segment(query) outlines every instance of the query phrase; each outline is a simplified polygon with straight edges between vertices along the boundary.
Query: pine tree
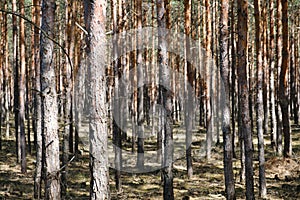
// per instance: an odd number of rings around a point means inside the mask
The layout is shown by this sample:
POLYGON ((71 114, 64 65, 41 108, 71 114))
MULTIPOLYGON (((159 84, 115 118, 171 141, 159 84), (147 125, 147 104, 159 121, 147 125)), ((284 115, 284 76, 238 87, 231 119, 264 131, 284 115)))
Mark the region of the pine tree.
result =
POLYGON ((47 37, 53 38, 53 33, 55 18, 55 6, 56 8, 55 0, 50 0, 48 1, 43 1, 42 6, 42 23, 41 28, 46 35, 41 33, 40 46, 40 57, 41 61, 40 65, 41 67, 40 71, 41 75, 41 89, 40 89, 42 97, 41 96, 42 117, 41 115, 42 123, 42 133, 44 136, 44 160, 46 172, 46 190, 46 199, 60 199, 61 192, 60 185, 60 171, 59 148, 58 125, 58 108, 57 104, 56 81, 55 71, 54 64, 54 42, 47 37))
POLYGON ((239 95, 240 102, 239 106, 241 122, 239 127, 244 141, 245 157, 245 165, 246 187, 246 200, 254 199, 253 164, 253 150, 252 141, 251 122, 249 114, 249 91, 247 81, 247 75, 246 71, 247 65, 247 43, 248 21, 248 0, 238 0, 238 31, 239 29, 238 36, 238 67, 237 71, 238 75, 239 95))
POLYGON ((235 195, 235 190, 232 160, 233 156, 232 132, 230 129, 230 109, 228 72, 229 71, 228 42, 229 33, 228 28, 228 20, 229 0, 221 0, 220 24, 220 37, 219 41, 220 47, 220 72, 223 85, 224 85, 225 99, 223 110, 222 128, 223 136, 224 166, 225 186, 226 198, 231 200, 236 198, 235 195))
POLYGON ((107 129, 106 86, 105 68, 106 52, 106 38, 105 34, 106 12, 106 8, 107 0, 95 0, 97 1, 84 0, 85 22, 88 33, 87 45, 86 49, 88 58, 88 70, 87 74, 89 79, 88 83, 89 111, 90 115, 89 122, 90 157, 90 171, 91 175, 90 194, 90 199, 110 199, 109 184, 108 158, 107 145, 108 140, 107 129))

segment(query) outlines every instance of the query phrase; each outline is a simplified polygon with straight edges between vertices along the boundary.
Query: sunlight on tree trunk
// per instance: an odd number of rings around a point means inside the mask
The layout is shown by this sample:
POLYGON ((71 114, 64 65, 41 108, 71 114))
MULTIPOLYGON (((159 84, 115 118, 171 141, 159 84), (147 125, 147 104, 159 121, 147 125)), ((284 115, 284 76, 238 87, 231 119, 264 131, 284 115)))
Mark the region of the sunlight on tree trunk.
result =
POLYGON ((107 2, 104 0, 97 0, 93 2, 86 0, 84 2, 85 18, 85 22, 89 35, 86 48, 88 59, 88 74, 89 81, 88 85, 89 109, 90 114, 89 119, 89 130, 90 152, 90 171, 91 175, 90 192, 90 199, 110 199, 109 184, 108 158, 107 145, 108 139, 106 117, 107 119, 106 96, 106 82, 105 73, 106 39, 105 34, 106 8, 107 2))

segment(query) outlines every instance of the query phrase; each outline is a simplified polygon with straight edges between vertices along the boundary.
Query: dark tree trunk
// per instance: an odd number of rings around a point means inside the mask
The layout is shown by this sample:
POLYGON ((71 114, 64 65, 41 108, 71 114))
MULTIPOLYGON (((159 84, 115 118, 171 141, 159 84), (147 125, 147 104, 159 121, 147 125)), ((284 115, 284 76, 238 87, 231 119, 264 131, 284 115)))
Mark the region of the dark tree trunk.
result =
POLYGON ((74 55, 74 30, 73 28, 75 24, 73 17, 73 12, 75 3, 71 1, 66 1, 66 16, 65 20, 66 22, 65 39, 65 43, 68 54, 68 56, 66 59, 67 62, 62 66, 62 84, 63 88, 62 89, 63 97, 62 101, 63 105, 63 120, 64 124, 63 137, 63 143, 62 148, 63 152, 62 161, 62 165, 63 169, 62 174, 62 196, 66 195, 68 184, 67 180, 68 176, 68 167, 67 163, 69 162, 70 155, 73 151, 73 136, 72 132, 73 128, 72 119, 72 69, 72 63, 69 63, 68 57, 73 61, 74 55))
POLYGON ((236 90, 236 56, 235 37, 235 12, 234 14, 235 1, 232 1, 231 3, 231 7, 230 18, 231 16, 230 26, 231 30, 230 34, 231 38, 230 42, 231 46, 231 112, 232 140, 232 147, 233 157, 236 158, 235 147, 235 142, 236 128, 235 130, 236 124, 235 126, 236 120, 235 114, 236 110, 236 102, 235 98, 236 90))
POLYGON ((224 162, 225 189, 226 194, 226 198, 230 200, 235 199, 235 185, 234 180, 233 167, 232 163, 233 155, 232 133, 230 129, 230 112, 229 89, 229 81, 228 76, 229 66, 228 59, 229 61, 228 50, 228 40, 229 36, 228 27, 228 20, 229 0, 221 0, 220 23, 220 36, 219 40, 220 50, 220 70, 221 78, 224 88, 225 101, 223 107, 223 115, 222 124, 223 140, 224 162))
MULTIPOLYGON (((19 67, 18 48, 18 36, 17 38, 18 31, 17 18, 14 14, 12 17, 13 27, 13 58, 14 64, 13 62, 14 76, 14 122, 15 130, 16 148, 17 162, 19 163, 21 159, 20 143, 19 124, 19 76, 19 67)), ((13 12, 17 12, 17 4, 16 0, 12 0, 12 8, 13 12)))
MULTIPOLYGON (((122 151, 121 146, 121 131, 120 127, 122 127, 120 123, 122 119, 123 116, 121 115, 120 106, 120 83, 119 79, 121 75, 119 67, 120 67, 120 58, 118 57, 113 63, 114 77, 114 81, 115 85, 114 89, 113 108, 113 134, 114 146, 115 156, 114 161, 115 165, 114 176, 116 185, 116 189, 121 192, 121 170, 122 166, 121 159, 122 159, 121 155, 122 151)), ((111 2, 112 4, 113 25, 113 29, 115 33, 120 32, 120 27, 118 27, 117 20, 117 9, 119 14, 119 19, 120 21, 122 17, 121 12, 122 0, 118 1, 119 5, 117 7, 117 1, 115 0, 111 2)), ((119 41, 117 40, 119 39, 115 34, 113 40, 114 40, 113 53, 114 59, 118 56, 117 54, 119 46, 118 45, 119 41)))
POLYGON ((173 183, 173 171, 172 173, 173 165, 173 142, 172 119, 172 114, 171 116, 172 108, 172 96, 171 91, 167 88, 170 88, 170 75, 168 63, 166 33, 164 29, 166 28, 166 7, 164 0, 156 0, 157 10, 158 34, 158 50, 159 72, 159 102, 163 107, 165 112, 161 112, 161 121, 165 123, 162 124, 162 162, 163 160, 162 167, 163 189, 163 198, 166 200, 174 200, 173 183))
POLYGON ((238 31, 239 29, 238 38, 238 74, 239 96, 240 102, 239 106, 241 122, 240 124, 241 134, 243 135, 245 154, 245 165, 246 187, 246 200, 254 199, 253 165, 253 149, 252 142, 251 121, 249 115, 249 91, 247 83, 247 75, 246 71, 247 65, 247 47, 248 17, 248 2, 244 0, 238 0, 238 31))
POLYGON ((298 111, 299 107, 297 104, 297 96, 298 96, 296 88, 297 82, 296 83, 297 71, 297 67, 295 66, 298 66, 296 62, 296 48, 295 48, 297 44, 296 43, 297 41, 295 35, 295 20, 291 19, 292 23, 290 24, 293 24, 291 28, 290 43, 290 65, 289 63, 290 69, 289 73, 290 77, 290 111, 293 118, 294 124, 298 124, 298 111))
POLYGON ((289 29, 288 22, 288 1, 286 0, 281 0, 282 8, 282 33, 283 37, 282 54, 282 63, 279 80, 279 99, 282 113, 282 117, 284 140, 284 157, 288 157, 292 156, 292 142, 290 130, 289 111, 288 84, 288 77, 287 73, 289 62, 289 46, 288 42, 289 32, 288 27, 289 29))
POLYGON ((187 77, 188 83, 187 81, 188 86, 185 89, 185 96, 187 96, 185 104, 185 114, 186 136, 186 156, 187 168, 188 178, 192 178, 193 173, 192 162, 192 154, 191 156, 192 148, 191 150, 192 142, 192 135, 194 112, 194 110, 193 101, 194 103, 193 94, 194 79, 195 73, 194 66, 189 62, 191 59, 190 41, 191 23, 191 11, 192 1, 190 0, 186 0, 184 1, 185 9, 185 34, 186 38, 185 43, 185 52, 186 56, 185 60, 187 69, 187 77))
MULTIPOLYGON (((299 68, 295 67, 295 82, 294 86, 295 94, 293 102, 294 106, 293 110, 294 114, 294 120, 295 124, 299 125, 300 110, 299 105, 300 107, 300 101, 299 103, 300 97, 300 89, 299 91, 300 83, 299 81, 300 77, 300 73, 299 68)), ((299 50, 299 46, 300 38, 296 36, 296 34, 297 32, 293 33, 295 34, 294 41, 295 39, 294 46, 294 66, 299 66, 300 60, 299 50)), ((295 26, 298 27, 300 26, 299 19, 300 15, 299 11, 296 15, 295 26)), ((299 34, 299 29, 298 31, 299 34)))
MULTIPOLYGON (((5 97, 6 96, 2 95, 0 98, 0 132, 0 151, 2 148, 2 127, 1 129, 3 122, 3 114, 2 110, 4 110, 4 106, 3 104, 5 97)), ((4 55, 4 38, 6 38, 2 35, 1 34, 0 45, 1 48, 0 53, 0 65, 3 65, 3 60, 5 60, 4 55)), ((4 86, 2 85, 4 82, 4 78, 3 74, 4 70, 4 66, 1 70, 0 68, 0 90, 3 94, 4 91, 4 86)), ((3 35, 4 33, 4 26, 6 25, 2 24, 0 25, 0 29, 2 32, 3 35)), ((0 13, 0 17, 2 18, 6 18, 5 17, 3 13, 0 13)), ((2 4, 0 4, 0 8, 2 9, 2 4)))
MULTIPOLYGON (((137 92, 138 90, 137 106, 138 110, 137 115, 137 131, 138 135, 137 158, 137 166, 140 170, 144 168, 144 79, 143 52, 142 54, 143 49, 141 48, 137 48, 137 92)), ((143 39, 140 31, 142 31, 142 1, 138 0, 137 1, 137 6, 136 4, 137 14, 137 26, 138 30, 137 37, 137 47, 142 46, 142 41, 143 39)))

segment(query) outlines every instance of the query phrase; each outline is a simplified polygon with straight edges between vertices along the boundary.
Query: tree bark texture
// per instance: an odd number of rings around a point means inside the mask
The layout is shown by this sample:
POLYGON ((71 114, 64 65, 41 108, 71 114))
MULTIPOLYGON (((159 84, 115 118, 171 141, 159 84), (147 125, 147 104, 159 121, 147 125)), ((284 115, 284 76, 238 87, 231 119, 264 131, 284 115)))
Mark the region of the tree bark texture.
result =
MULTIPOLYGON (((41 64, 40 62, 41 70, 41 89, 40 89, 42 97, 42 131, 44 135, 45 153, 46 186, 46 199, 60 199, 60 172, 59 149, 58 124, 58 112, 56 86, 55 70, 54 65, 54 43, 45 35, 41 33, 40 40, 40 54, 41 64)), ((49 37, 53 38, 53 33, 55 18, 55 11, 56 5, 54 0, 47 1, 43 1, 42 6, 42 23, 41 28, 49 37)))
POLYGON ((238 37, 238 68, 237 70, 238 74, 239 96, 240 102, 239 106, 241 122, 240 125, 241 133, 243 137, 244 142, 245 158, 245 165, 246 187, 246 200, 254 199, 253 166, 253 149, 252 142, 251 121, 249 115, 249 91, 247 83, 247 70, 246 72, 247 66, 247 47, 248 18, 248 2, 244 0, 238 0, 238 28, 239 32, 238 37))
POLYGON ((106 19, 106 7, 107 1, 103 0, 89 1, 91 0, 84 0, 85 22, 88 33, 87 43, 88 69, 88 91, 89 111, 90 115, 89 124, 90 154, 90 171, 91 175, 90 194, 90 199, 110 199, 109 184, 108 158, 107 145, 107 119, 106 96, 106 79, 105 75, 106 45, 105 27, 106 19))
POLYGON ((220 72, 221 76, 222 84, 224 88, 225 101, 223 105, 223 115, 222 122, 223 142, 224 166, 225 186, 225 190, 226 198, 231 200, 236 198, 235 195, 235 187, 234 180, 233 167, 232 163, 233 155, 232 133, 230 129, 230 110, 229 87, 229 81, 228 77, 229 65, 228 58, 229 60, 228 51, 228 40, 229 36, 228 25, 228 20, 229 0, 221 0, 220 23, 220 36, 219 40, 220 48, 220 72))

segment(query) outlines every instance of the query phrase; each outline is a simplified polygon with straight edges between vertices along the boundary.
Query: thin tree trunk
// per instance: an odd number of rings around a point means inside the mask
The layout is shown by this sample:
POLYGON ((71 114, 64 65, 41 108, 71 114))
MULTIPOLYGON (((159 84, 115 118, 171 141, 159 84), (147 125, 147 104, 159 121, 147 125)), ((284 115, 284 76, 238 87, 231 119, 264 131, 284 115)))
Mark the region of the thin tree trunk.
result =
POLYGON ((211 151, 212 145, 213 125, 213 114, 211 94, 211 72, 212 74, 211 66, 212 68, 211 61, 212 57, 211 52, 211 29, 210 8, 210 0, 205 0, 206 18, 206 45, 205 66, 205 72, 204 76, 205 80, 205 95, 206 115, 206 157, 208 160, 211 159, 211 151))
MULTIPOLYGON (((27 133, 27 142, 28 148, 27 146, 28 152, 31 156, 31 120, 30 115, 31 117, 32 97, 32 87, 31 85, 32 81, 31 81, 33 77, 32 76, 32 71, 33 73, 32 66, 28 65, 27 66, 25 72, 26 77, 25 80, 26 91, 25 98, 25 118, 27 121, 26 125, 27 133)), ((28 62, 29 64, 29 61, 28 62)))
MULTIPOLYGON (((27 81, 30 86, 30 90, 26 93, 28 94, 29 91, 31 94, 31 113, 32 119, 30 124, 28 121, 28 128, 29 130, 32 126, 31 132, 28 132, 29 134, 33 133, 34 137, 33 145, 33 149, 36 150, 36 136, 37 138, 36 131, 36 124, 35 119, 36 121, 35 108, 35 93, 36 88, 35 71, 36 66, 35 63, 36 52, 35 45, 36 47, 35 40, 35 31, 36 27, 32 26, 31 27, 31 40, 30 38, 31 46, 31 53, 30 72, 30 76, 27 81)), ((36 22, 36 12, 35 14, 36 8, 37 7, 33 6, 31 8, 31 21, 38 25, 39 28, 40 24, 36 22)), ((34 5, 35 5, 35 1, 33 0, 31 0, 31 4, 34 5)), ((29 112, 28 114, 28 119, 29 117, 29 112)))
MULTIPOLYGON (((122 160, 121 154, 122 150, 121 149, 121 128, 120 130, 121 125, 120 124, 123 116, 121 116, 120 105, 120 82, 122 81, 119 81, 120 75, 120 59, 117 54, 119 46, 118 47, 119 39, 115 34, 113 40, 114 40, 113 53, 113 57, 117 59, 113 62, 114 76, 114 82, 115 86, 114 88, 113 109, 114 107, 113 114, 113 135, 115 156, 114 161, 115 165, 114 176, 116 185, 116 189, 121 192, 121 158, 122 160)), ((118 9, 119 16, 119 20, 121 20, 122 16, 120 12, 121 12, 122 1, 118 1, 119 5, 117 7, 117 1, 115 0, 110 3, 112 3, 113 29, 115 33, 120 32, 121 27, 118 27, 117 20, 117 11, 118 9)))
MULTIPOLYGON (((84 45, 83 38, 83 33, 84 32, 80 31, 76 33, 76 41, 80 40, 82 42, 78 43, 75 43, 75 59, 74 66, 78 66, 76 72, 77 73, 73 72, 73 79, 74 83, 73 88, 74 112, 74 149, 75 155, 76 155, 80 154, 79 145, 79 136, 81 125, 82 116, 84 100, 85 99, 84 92, 85 91, 84 84, 85 66, 84 68, 85 59, 84 55, 84 51, 82 48, 83 43, 84 45)), ((77 2, 78 4, 78 8, 76 14, 76 15, 80 19, 78 19, 80 24, 83 24, 83 13, 82 4, 81 2, 77 2)))
POLYGON ((235 126, 236 128, 235 122, 236 124, 235 110, 236 104, 235 100, 236 86, 236 56, 235 37, 235 12, 234 14, 235 1, 232 1, 231 4, 231 10, 230 15, 231 19, 230 23, 231 33, 230 31, 231 38, 230 42, 231 46, 231 114, 232 134, 232 145, 233 157, 236 158, 235 149, 235 139, 236 131, 235 126))
MULTIPOLYGON (((299 81, 300 73, 298 68, 296 67, 295 68, 295 88, 294 107, 294 118, 295 124, 299 125, 300 110, 299 108, 300 104, 299 99, 300 99, 299 88, 300 84, 299 81)), ((294 31, 295 37, 295 44, 294 42, 295 48, 294 46, 295 66, 300 66, 299 65, 299 61, 300 63, 299 57, 300 59, 299 50, 299 44, 300 38, 296 36, 297 34, 300 35, 300 30, 298 29, 296 29, 295 33, 294 31)), ((296 14, 295 26, 298 27, 300 26, 299 23, 300 12, 296 14)))
POLYGON ((222 124, 223 140, 224 162, 224 168, 225 186, 226 198, 230 200, 235 199, 235 185, 234 180, 233 167, 232 163, 233 155, 232 133, 230 129, 230 116, 229 85, 229 81, 228 76, 229 66, 228 59, 229 61, 228 50, 228 40, 229 36, 228 27, 228 20, 229 0, 221 0, 220 23, 220 36, 219 40, 220 50, 220 71, 221 77, 225 92, 224 93, 225 97, 225 101, 223 105, 223 115, 222 124))
MULTIPOLYGON (((4 28, 3 32, 4 34, 3 38, 5 42, 4 55, 5 59, 4 64, 5 67, 3 69, 3 94, 5 95, 3 104, 4 104, 5 115, 4 117, 6 124, 5 123, 6 128, 6 132, 5 135, 6 139, 8 139, 10 135, 10 107, 9 109, 10 96, 9 81, 10 77, 9 62, 10 53, 9 46, 8 32, 7 15, 6 13, 2 13, 4 14, 3 19, 3 24, 4 28)), ((4 5, 4 9, 7 10, 8 6, 7 0, 5 0, 3 1, 4 5)))
POLYGON ((119 66, 118 64, 119 59, 117 59, 118 61, 115 61, 114 66, 115 79, 114 98, 113 104, 114 108, 113 119, 113 134, 114 146, 115 156, 114 160, 115 164, 115 175, 116 189, 121 192, 121 170, 122 166, 121 161, 122 157, 121 156, 122 149, 121 148, 121 131, 120 124, 123 116, 120 115, 120 91, 119 70, 119 66))
POLYGON ((280 73, 279 94, 279 99, 282 113, 282 117, 284 140, 284 157, 288 157, 292 156, 292 140, 291 138, 289 116, 290 118, 289 111, 288 88, 288 77, 287 73, 289 62, 289 47, 288 40, 289 34, 288 27, 289 29, 288 22, 288 1, 286 0, 281 0, 282 8, 282 33, 283 37, 282 54, 282 64, 280 73))
MULTIPOLYGON (((268 114, 269 108, 269 103, 268 98, 269 100, 269 93, 268 95, 269 90, 268 81, 269 74, 268 60, 267 61, 268 57, 268 41, 267 28, 268 30, 267 20, 262 20, 262 29, 263 33, 262 38, 262 47, 261 45, 262 50, 262 54, 263 72, 263 112, 264 116, 263 121, 263 133, 266 134, 267 134, 269 127, 268 129, 269 119, 269 112, 268 114)), ((266 1, 261 1, 261 15, 262 19, 267 19, 266 8, 267 10, 267 1, 265 0, 266 1)))
MULTIPOLYGON (((35 130, 34 130, 36 137, 35 136, 36 154, 36 164, 35 168, 34 187, 34 197, 37 199, 41 199, 41 195, 42 173, 42 146, 41 113, 41 96, 39 92, 41 87, 40 84, 40 68, 39 41, 39 30, 35 26, 34 31, 34 44, 33 49, 34 59, 33 63, 35 71, 35 76, 33 80, 34 81, 33 85, 35 90, 33 98, 34 113, 32 114, 34 115, 33 119, 35 130)), ((37 24, 38 25, 40 25, 40 7, 38 6, 34 6, 32 7, 33 11, 32 10, 33 18, 33 22, 37 24)), ((33 5, 40 5, 40 0, 34 0, 32 1, 33 5)))
POLYGON ((165 0, 156 0, 157 10, 158 34, 158 49, 159 71, 159 102, 164 108, 165 112, 161 113, 161 121, 165 123, 162 126, 163 131, 162 136, 162 151, 163 161, 162 165, 163 191, 163 198, 166 200, 174 200, 173 183, 173 171, 172 173, 173 165, 173 142, 172 119, 171 113, 172 109, 172 96, 167 88, 170 88, 170 74, 168 64, 167 49, 166 34, 164 29, 166 28, 166 14, 165 16, 166 9, 165 0))
MULTIPOLYGON (((66 57, 67 62, 63 65, 62 69, 63 97, 63 124, 64 128, 63 135, 63 143, 62 147, 63 151, 62 162, 63 169, 62 174, 62 195, 65 196, 67 191, 68 183, 67 184, 68 172, 68 168, 67 164, 69 160, 70 156, 69 156, 72 151, 73 147, 72 134, 72 109, 71 111, 72 103, 72 74, 71 63, 68 62, 68 58, 66 57)), ((74 31, 73 26, 76 25, 72 22, 74 21, 73 16, 73 11, 75 3, 71 1, 66 0, 65 4, 66 6, 66 15, 65 19, 66 21, 65 42, 66 50, 67 48, 69 58, 73 61, 74 53, 74 31)))
POLYGON ((244 0, 238 0, 238 28, 239 32, 238 37, 238 73, 239 95, 240 103, 239 107, 240 111, 241 125, 240 123, 241 134, 243 135, 245 152, 245 164, 246 186, 246 200, 254 199, 253 164, 253 156, 252 137, 251 126, 249 114, 249 99, 248 95, 249 91, 247 83, 247 75, 246 71, 247 65, 247 47, 248 17, 248 2, 244 0))
POLYGON ((265 165, 264 150, 264 137, 263 139, 264 134, 263 123, 264 119, 263 100, 263 72, 264 68, 263 63, 263 30, 261 30, 262 24, 261 16, 262 8, 263 3, 259 0, 254 2, 255 18, 255 36, 256 56, 257 78, 257 94, 256 107, 257 129, 258 143, 258 147, 259 155, 258 153, 259 165, 259 189, 260 197, 264 198, 266 195, 266 187, 265 170, 264 163, 265 165))
MULTIPOLYGON (((137 101, 138 105, 137 120, 138 144, 137 155, 137 167, 142 170, 144 167, 144 74, 143 57, 142 48, 137 48, 137 85, 138 97, 137 101)), ((137 1, 136 9, 137 11, 137 27, 138 31, 137 36, 137 44, 136 42, 137 47, 142 46, 142 39, 143 39, 141 35, 142 31, 142 1, 138 0, 137 1)))
MULTIPOLYGON (((14 64, 13 62, 14 76, 14 122, 15 130, 16 148, 17 162, 18 164, 21 160, 20 142, 19 125, 19 80, 18 82, 19 76, 19 67, 18 48, 18 36, 17 38, 18 31, 17 18, 14 14, 12 17, 13 27, 13 58, 14 64)), ((17 4, 16 0, 12 0, 12 8, 13 12, 17 12, 17 4)))
POLYGON ((194 80, 195 72, 194 68, 190 62, 188 61, 191 59, 190 44, 191 21, 191 11, 192 1, 190 0, 185 0, 184 3, 185 9, 184 7, 185 17, 185 34, 186 38, 185 43, 185 53, 186 58, 185 63, 187 67, 187 80, 188 86, 185 91, 185 96, 187 96, 187 98, 185 104, 185 113, 186 135, 186 154, 187 170, 188 178, 192 178, 193 174, 192 161, 192 154, 191 156, 192 148, 191 150, 192 142, 192 133, 193 125, 194 111, 193 100, 194 102, 193 96, 193 92, 194 80))
MULTIPOLYGON (((21 161, 21 171, 22 173, 26 173, 26 151, 25 130, 25 92, 26 86, 25 82, 26 70, 26 64, 25 43, 25 28, 24 19, 20 19, 20 59, 21 63, 20 67, 19 88, 19 113, 20 133, 20 141, 21 161)), ((25 15, 24 0, 20 0, 19 4, 21 15, 25 15)))
MULTIPOLYGON (((276 88, 278 92, 277 91, 277 96, 278 100, 280 99, 279 94, 279 79, 281 69, 282 61, 282 14, 282 7, 281 0, 277 0, 277 8, 276 23, 277 27, 276 34, 277 32, 276 39, 276 64, 275 64, 277 67, 277 81, 276 88)), ((282 112, 279 103, 277 103, 276 111, 277 121, 277 139, 276 137, 277 143, 277 152, 280 157, 282 154, 282 112)))
POLYGON ((255 70, 253 56, 254 58, 255 41, 255 37, 252 35, 255 35, 254 29, 251 28, 249 32, 249 41, 251 41, 248 49, 247 62, 247 76, 249 77, 248 79, 249 97, 249 115, 251 123, 251 131, 254 132, 254 122, 255 104, 256 100, 255 99, 255 87, 249 87, 255 84, 256 84, 255 75, 255 70))
MULTIPOLYGON (((0 151, 2 148, 2 126, 3 112, 2 112, 4 105, 3 106, 4 98, 5 98, 4 95, 0 95, 0 128, 0 151)), ((3 35, 1 35, 0 44, 1 49, 0 52, 0 65, 3 65, 3 60, 5 60, 4 55, 4 47, 3 49, 4 43, 4 39, 3 35)), ((0 91, 3 92, 4 92, 4 88, 2 84, 3 82, 4 84, 4 78, 3 74, 4 68, 3 66, 1 70, 0 68, 0 91)), ((0 26, 2 33, 3 34, 4 34, 3 30, 4 28, 4 24, 1 24, 0 26)), ((0 17, 2 18, 4 17, 3 15, 5 14, 1 13, 0 12, 0 17)), ((0 4, 0 8, 2 9, 2 4, 0 4)))
POLYGON ((269 7, 270 29, 270 42, 269 49, 270 65, 269 63, 270 69, 269 73, 270 75, 269 83, 270 87, 269 92, 270 92, 269 97, 270 95, 270 106, 271 124, 271 145, 274 151, 275 152, 276 152, 277 146, 277 123, 275 107, 275 80, 274 76, 275 72, 275 52, 274 50, 275 46, 274 37, 275 39, 274 26, 274 0, 270 0, 269 3, 269 7))
MULTIPOLYGON (((9 100, 9 89, 8 91, 9 85, 8 86, 9 80, 9 47, 8 30, 7 17, 7 13, 3 12, 2 15, 2 25, 1 29, 2 33, 1 40, 2 49, 1 52, 2 60, 1 65, 3 66, 1 72, 0 70, 0 75, 2 72, 2 82, 0 82, 2 85, 2 92, 3 96, 1 97, 0 101, 2 100, 0 109, 3 109, 4 112, 1 112, 0 117, 1 117, 0 122, 0 128, 3 124, 6 128, 5 129, 5 138, 8 139, 9 135, 9 115, 10 111, 8 106, 9 100), (4 119, 4 124, 1 123, 3 123, 2 119, 4 119)), ((2 9, 7 10, 8 5, 6 0, 4 0, 3 2, 2 9)), ((0 139, 1 141, 4 135, 1 129, 0 131, 0 135, 1 139, 0 139)), ((1 146, 0 144, 0 148, 1 150, 1 146)))
MULTIPOLYGON (((132 96, 131 103, 131 113, 132 133, 132 152, 133 154, 136 150, 136 144, 137 126, 137 101, 138 95, 137 91, 135 91, 132 96)), ((131 70, 134 75, 134 76, 131 81, 133 82, 131 83, 134 88, 137 88, 137 81, 136 70, 137 64, 136 60, 137 56, 136 55, 136 51, 132 51, 131 54, 131 60, 132 66, 131 70)), ((132 18, 132 28, 136 28, 137 26, 137 21, 136 16, 135 14, 132 18)), ((131 42, 132 44, 132 48, 135 48, 136 46, 137 41, 136 40, 136 36, 134 35, 131 42)), ((131 9, 135 10, 136 2, 136 0, 132 0, 133 8, 131 9)))
MULTIPOLYGON (((199 80, 200 78, 199 85, 199 126, 203 126, 203 122, 204 114, 203 109, 204 111, 204 102, 203 98, 204 96, 203 92, 204 90, 203 77, 199 73, 199 80)), ((203 37, 205 37, 205 31, 203 31, 205 26, 204 19, 203 15, 201 15, 202 9, 201 2, 203 1, 198 1, 198 5, 197 7, 198 11, 198 15, 197 17, 199 21, 198 32, 198 34, 199 38, 202 34, 203 37), (204 28, 201 28, 202 27, 204 28)), ((205 45, 203 45, 201 40, 200 38, 198 44, 199 52, 199 69, 200 73, 205 69, 203 69, 204 57, 202 51, 202 49, 205 45)), ((205 44, 205 42, 203 43, 205 44)))
POLYGON ((298 124, 298 118, 297 113, 299 108, 297 104, 297 99, 298 93, 297 95, 296 89, 297 81, 296 83, 297 67, 295 67, 299 65, 296 65, 296 46, 295 27, 295 20, 291 19, 292 23, 290 39, 290 65, 289 63, 290 69, 289 73, 290 75, 290 111, 293 118, 294 124, 298 124))

